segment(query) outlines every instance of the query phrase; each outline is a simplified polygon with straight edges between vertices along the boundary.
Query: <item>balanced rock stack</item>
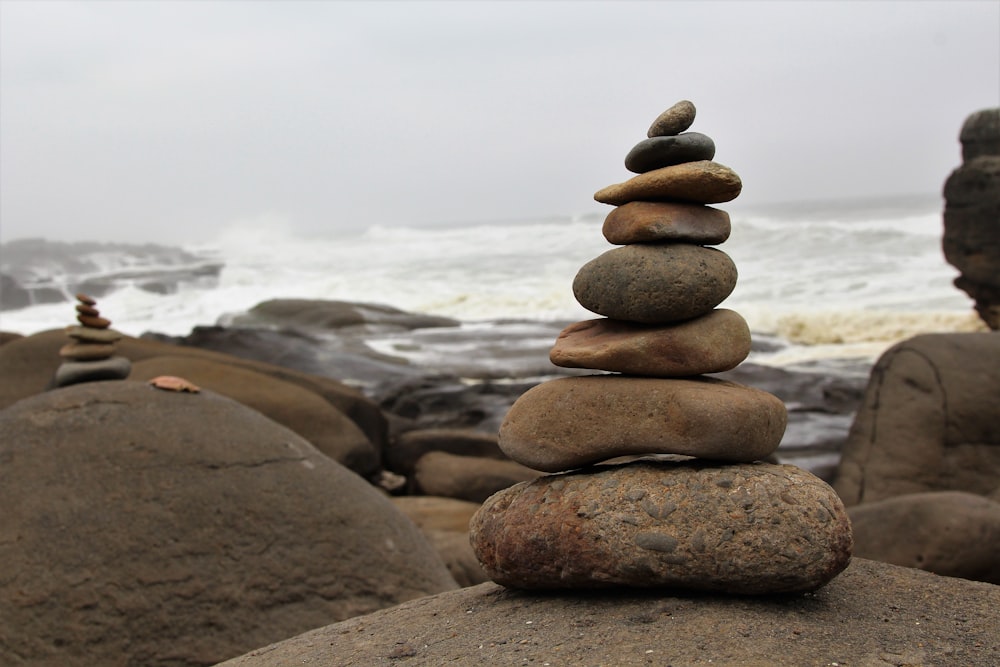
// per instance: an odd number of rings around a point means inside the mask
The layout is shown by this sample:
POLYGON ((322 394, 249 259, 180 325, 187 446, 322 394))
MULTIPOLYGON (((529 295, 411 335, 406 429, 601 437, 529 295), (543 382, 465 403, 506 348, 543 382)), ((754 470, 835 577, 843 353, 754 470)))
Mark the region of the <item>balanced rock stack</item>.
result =
POLYGON ((76 306, 78 325, 67 327, 66 332, 72 341, 62 347, 59 353, 64 360, 58 368, 52 381, 52 387, 63 387, 83 382, 107 380, 119 380, 127 378, 131 370, 131 363, 127 358, 115 355, 115 343, 121 338, 121 334, 111 329, 109 320, 101 316, 94 299, 84 294, 77 294, 78 302, 76 306))
POLYGON ((724 243, 730 232, 729 215, 708 205, 732 200, 741 192, 742 182, 732 170, 714 162, 715 144, 705 135, 685 131, 694 120, 695 107, 687 101, 672 106, 653 123, 648 136, 627 155, 626 166, 640 175, 597 192, 594 199, 616 206, 603 225, 606 239, 620 245, 582 266, 573 283, 574 295, 585 308, 605 317, 573 324, 561 333, 549 356, 556 365, 600 370, 608 373, 552 380, 530 389, 512 406, 499 430, 499 445, 513 460, 548 474, 490 496, 471 521, 472 547, 488 575, 498 583, 517 588, 669 587, 748 594, 802 592, 820 588, 848 565, 852 544, 850 525, 842 503, 828 484, 799 468, 759 461, 776 451, 788 420, 783 402, 764 391, 703 375, 734 368, 750 351, 750 329, 738 313, 717 307, 734 289, 738 271, 726 253, 706 246, 724 243))

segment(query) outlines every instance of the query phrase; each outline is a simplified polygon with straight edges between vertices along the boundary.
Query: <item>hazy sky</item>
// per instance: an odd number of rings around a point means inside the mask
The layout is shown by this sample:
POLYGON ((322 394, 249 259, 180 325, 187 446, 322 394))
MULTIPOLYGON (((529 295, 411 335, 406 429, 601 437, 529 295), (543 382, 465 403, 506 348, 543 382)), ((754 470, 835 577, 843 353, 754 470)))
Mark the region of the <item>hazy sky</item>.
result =
POLYGON ((739 172, 745 193, 733 204, 937 192, 960 159, 958 129, 972 111, 1000 105, 1000 1, 568 2, 393 2, 0 0, 0 241, 36 235, 60 240, 199 241, 237 225, 284 224, 307 233, 364 228, 373 224, 410 225, 515 219, 610 210, 591 199, 596 190, 629 177, 622 160, 661 110, 683 98, 699 108, 693 129, 714 137, 718 160, 739 172))

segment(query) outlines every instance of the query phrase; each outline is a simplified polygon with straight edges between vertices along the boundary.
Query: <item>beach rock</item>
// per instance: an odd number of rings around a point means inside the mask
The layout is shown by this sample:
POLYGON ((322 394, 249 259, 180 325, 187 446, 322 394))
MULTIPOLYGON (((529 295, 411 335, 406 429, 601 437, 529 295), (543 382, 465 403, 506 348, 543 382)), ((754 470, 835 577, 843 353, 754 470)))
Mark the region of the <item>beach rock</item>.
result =
POLYGON ((469 523, 472 516, 479 508, 480 504, 456 499, 430 496, 402 496, 392 498, 393 504, 417 525, 437 551, 458 584, 463 587, 476 585, 489 580, 475 556, 469 540, 469 523))
POLYGON ((712 160, 715 154, 715 145, 711 138, 703 134, 694 131, 673 136, 658 136, 641 141, 630 150, 625 159, 625 168, 635 173, 644 173, 652 170, 683 163, 705 160, 712 160))
MULTIPOLYGON (((77 304, 75 308, 77 313, 89 316, 96 317, 100 316, 100 313, 98 309, 88 303, 82 302, 77 304)), ((89 300, 93 301, 92 299, 89 300)))
POLYGON ((843 448, 834 488, 848 506, 873 502, 904 494, 953 490, 988 495, 1000 480, 1000 422, 997 418, 997 407, 1000 403, 1000 377, 995 360, 1000 359, 1000 334, 988 333, 923 334, 894 345, 881 356, 872 369, 865 396, 843 448))
POLYGON ((70 326, 65 329, 65 333, 69 338, 88 343, 108 344, 115 343, 123 337, 121 333, 113 329, 108 328, 104 329, 97 329, 81 326, 70 326))
POLYGON ((693 245, 677 244, 629 245, 609 250, 581 267, 573 282, 573 292, 578 302, 590 311, 613 319, 652 324, 677 322, 707 314, 729 296, 737 283, 737 270, 729 256, 720 250, 693 245))
POLYGON ((165 355, 139 361, 134 364, 130 380, 147 381, 159 376, 168 375, 181 377, 199 386, 226 396, 260 412, 276 422, 290 429, 309 442, 323 453, 364 477, 372 477, 381 467, 380 452, 353 421, 318 395, 300 386, 248 369, 204 359, 165 355))
POLYGON ((774 396, 757 389, 707 377, 680 379, 647 378, 613 375, 598 375, 582 377, 562 378, 542 383, 522 395, 509 411, 499 431, 499 446, 510 458, 538 471, 557 472, 621 456, 640 454, 675 454, 727 461, 754 461, 770 455, 779 445, 788 417, 783 403, 774 396))
POLYGON ((108 319, 98 316, 94 316, 82 314, 79 314, 76 319, 85 327, 99 330, 108 328, 111 323, 108 319))
POLYGON ((861 557, 929 571, 941 575, 989 582, 995 584, 1000 583, 1000 503, 982 496, 958 491, 943 491, 902 495, 875 502, 854 506, 849 511, 855 539, 855 554, 861 557))
POLYGON ((23 338, 23 335, 15 332, 4 331, 0 331, 0 345, 6 344, 6 343, 23 338))
POLYGON ((836 664, 881 667, 911 665, 935 666, 1000 664, 1000 616, 1000 587, 855 558, 841 575, 812 595, 761 598, 632 590, 540 594, 509 589, 491 583, 436 595, 318 629, 230 660, 224 667, 274 667, 303 664, 357 667, 408 661, 415 665, 489 665, 613 665, 617 667, 712 664, 793 667, 836 664))
POLYGON ((400 434, 393 439, 384 454, 386 468, 399 474, 408 476, 412 475, 418 460, 429 452, 438 451, 464 456, 483 457, 495 459, 506 459, 497 442, 497 434, 467 429, 432 428, 408 431, 400 434))
POLYGON ((634 201, 614 208, 604 221, 602 232, 608 243, 623 245, 636 243, 681 242, 702 245, 713 245, 722 243, 728 239, 731 231, 730 217, 725 211, 707 206, 679 203, 634 201))
POLYGON ((83 343, 75 342, 64 345, 59 351, 60 357, 76 361, 82 361, 106 359, 113 356, 116 348, 113 344, 107 343, 83 343))
POLYGON ((851 529, 844 506, 829 486, 800 468, 763 463, 751 465, 717 465, 694 461, 686 463, 636 462, 544 477, 512 487, 491 497, 472 519, 470 538, 476 555, 492 580, 506 586, 527 589, 630 587, 663 587, 745 594, 797 593, 819 589, 847 566, 851 552, 851 529))
POLYGON ((514 461, 472 456, 462 456, 439 451, 427 453, 417 461, 414 472, 417 494, 446 497, 480 503, 496 492, 523 481, 535 479, 539 473, 514 461))
MULTIPOLYGON (((180 356, 206 360, 255 371, 298 386, 316 394, 352 420, 380 451, 388 440, 388 425, 385 416, 375 403, 356 390, 336 380, 300 372, 272 364, 263 363, 214 352, 126 336, 122 338, 117 348, 121 355, 135 362, 159 356, 180 356)), ((0 348, 0 409, 16 401, 44 390, 59 364, 58 350, 66 342, 63 330, 50 330, 22 338, 0 348)))
POLYGON ((33 305, 33 301, 31 292, 20 285, 16 279, 4 273, 0 273, 0 311, 7 310, 16 310, 33 305))
POLYGON ((665 167, 638 175, 622 183, 611 185, 594 194, 595 201, 616 206, 633 201, 675 201, 708 204, 727 202, 736 198, 741 192, 742 184, 738 175, 728 167, 711 161, 704 160, 665 167))
POLYGON ((113 356, 105 359, 85 361, 66 361, 62 363, 55 369, 51 382, 51 387, 65 387, 86 382, 91 382, 117 380, 123 380, 129 377, 132 366, 128 358, 121 356, 113 356))
POLYGON ((960 141, 962 145, 962 161, 968 161, 983 155, 1000 156, 1000 108, 994 107, 976 112, 967 117, 960 132, 960 141))
POLYGON ((658 136, 677 135, 689 128, 695 119, 696 111, 694 104, 687 100, 683 100, 676 103, 658 116, 651 125, 647 133, 650 138, 658 136))
POLYGON ((550 361, 558 366, 594 369, 638 375, 660 377, 682 377, 730 370, 746 359, 752 347, 749 326, 737 312, 726 309, 716 309, 705 315, 673 325, 664 326, 646 325, 608 319, 594 319, 572 324, 561 332, 550 352, 550 361))
POLYGON ((196 394, 159 391, 141 382, 90 382, 34 396, 0 411, 0 504, 5 509, 0 524, 0 599, 0 665, 208 665, 321 625, 456 587, 452 577, 419 530, 374 488, 286 428, 229 399, 205 390, 196 394))
POLYGON ((369 330, 409 329, 444 326, 457 326, 459 322, 451 318, 408 312, 387 305, 329 300, 295 299, 273 299, 258 304, 246 313, 231 318, 227 324, 250 326, 273 326, 328 330, 350 327, 363 327, 369 330))
POLYGON ((945 199, 943 249, 946 260, 962 273, 955 281, 955 285, 964 291, 974 300, 976 309, 982 319, 993 330, 1000 330, 1000 156, 984 156, 968 161, 951 173, 944 186, 945 199))

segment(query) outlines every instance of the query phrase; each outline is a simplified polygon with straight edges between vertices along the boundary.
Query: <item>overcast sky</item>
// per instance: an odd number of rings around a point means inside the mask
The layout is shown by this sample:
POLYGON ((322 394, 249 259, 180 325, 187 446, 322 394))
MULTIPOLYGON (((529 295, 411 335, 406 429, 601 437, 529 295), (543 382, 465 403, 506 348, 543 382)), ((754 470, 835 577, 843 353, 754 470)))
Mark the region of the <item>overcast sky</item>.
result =
POLYGON ((59 240, 202 241, 229 227, 279 221, 305 233, 359 229, 375 224, 412 225, 515 219, 610 210, 591 199, 596 190, 629 177, 622 159, 661 111, 682 98, 699 108, 693 128, 716 141, 716 159, 741 174, 745 193, 730 207, 779 201, 939 192, 948 173, 961 162, 957 133, 970 112, 1000 105, 1000 1, 703 2, 393 2, 0 0, 0 241, 37 235, 59 240))

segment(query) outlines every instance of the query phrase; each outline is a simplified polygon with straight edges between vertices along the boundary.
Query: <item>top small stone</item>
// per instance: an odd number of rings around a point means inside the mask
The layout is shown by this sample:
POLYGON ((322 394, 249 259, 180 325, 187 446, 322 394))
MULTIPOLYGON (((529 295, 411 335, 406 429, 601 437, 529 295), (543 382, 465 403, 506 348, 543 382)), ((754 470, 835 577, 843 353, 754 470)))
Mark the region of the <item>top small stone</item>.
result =
POLYGON ((695 106, 690 101, 682 100, 669 108, 656 118, 646 134, 650 138, 661 136, 670 136, 679 134, 689 128, 695 119, 696 111, 695 106))

